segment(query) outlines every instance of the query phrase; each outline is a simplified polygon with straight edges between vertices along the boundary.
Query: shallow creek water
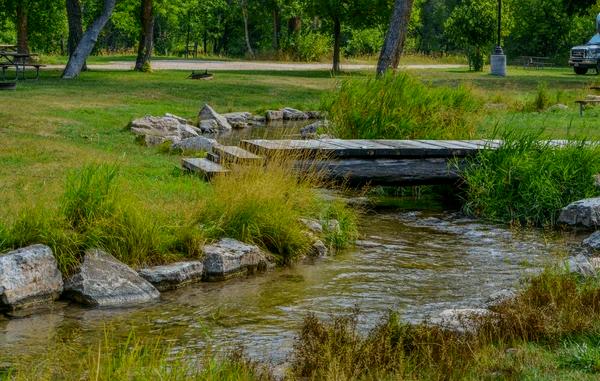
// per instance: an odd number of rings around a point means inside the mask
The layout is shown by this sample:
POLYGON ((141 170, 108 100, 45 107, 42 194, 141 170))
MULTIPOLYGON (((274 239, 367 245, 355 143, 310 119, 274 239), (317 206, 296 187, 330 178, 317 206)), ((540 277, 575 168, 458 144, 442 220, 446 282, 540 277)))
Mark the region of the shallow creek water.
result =
POLYGON ((52 312, 19 319, 0 320, 0 353, 16 356, 44 353, 54 340, 65 340, 84 345, 102 337, 107 327, 112 327, 118 336, 126 337, 132 328, 141 336, 161 338, 190 353, 201 352, 208 344, 218 348, 230 348, 242 345, 252 357, 276 364, 284 362, 303 318, 309 311, 326 318, 331 314, 347 312, 355 306, 361 310, 361 329, 371 328, 389 310, 399 311, 406 320, 415 321, 449 308, 479 306, 493 291, 518 285, 520 280, 556 258, 574 238, 562 236, 547 238, 539 231, 512 231, 505 227, 485 224, 445 212, 386 212, 364 216, 361 221, 362 240, 359 245, 336 256, 272 271, 262 275, 219 283, 202 283, 164 294, 160 302, 137 309, 84 309, 74 306, 60 305, 52 312))

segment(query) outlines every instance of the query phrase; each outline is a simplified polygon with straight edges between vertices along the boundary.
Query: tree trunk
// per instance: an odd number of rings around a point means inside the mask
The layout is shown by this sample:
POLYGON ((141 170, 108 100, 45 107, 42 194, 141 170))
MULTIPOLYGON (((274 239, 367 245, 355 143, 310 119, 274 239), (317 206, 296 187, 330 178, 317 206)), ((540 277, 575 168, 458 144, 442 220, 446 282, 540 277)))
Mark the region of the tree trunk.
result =
POLYGON ((391 68, 395 70, 398 66, 403 50, 406 37, 414 0, 395 0, 394 9, 391 17, 390 24, 379 59, 377 67, 377 74, 381 75, 391 68))
POLYGON ((279 49, 279 42, 281 25, 281 21, 279 11, 276 7, 272 12, 273 20, 273 39, 272 46, 274 51, 278 51, 279 49))
POLYGON ((302 25, 302 21, 300 17, 298 16, 292 16, 288 21, 288 35, 290 36, 294 34, 299 33, 301 30, 302 25))
POLYGON ((255 55, 250 42, 248 23, 248 19, 247 0, 242 0, 241 3, 244 25, 245 41, 248 53, 253 59, 255 55))
POLYGON ((104 5, 102 13, 85 32, 75 50, 70 57, 62 77, 65 79, 71 79, 77 77, 80 73, 87 58, 92 51, 97 41, 99 35, 111 16, 115 6, 116 0, 104 0, 104 5))
MULTIPOLYGON (((79 0, 66 0, 66 5, 68 24, 68 37, 67 48, 69 56, 73 54, 76 48, 82 37, 83 33, 82 14, 81 5, 79 0)), ((85 62, 82 71, 88 70, 85 62)))
POLYGON ((340 72, 340 60, 341 38, 341 22, 339 17, 335 17, 333 21, 334 21, 334 32, 333 30, 334 38, 333 66, 331 70, 336 73, 340 72))
POLYGON ((153 49, 154 22, 153 7, 153 0, 141 0, 141 12, 140 16, 141 26, 141 31, 136 62, 134 70, 137 71, 143 71, 145 65, 150 63, 153 49))
POLYGON ((17 49, 18 53, 25 54, 29 54, 28 35, 28 10, 24 0, 18 0, 16 5, 17 27, 17 49))

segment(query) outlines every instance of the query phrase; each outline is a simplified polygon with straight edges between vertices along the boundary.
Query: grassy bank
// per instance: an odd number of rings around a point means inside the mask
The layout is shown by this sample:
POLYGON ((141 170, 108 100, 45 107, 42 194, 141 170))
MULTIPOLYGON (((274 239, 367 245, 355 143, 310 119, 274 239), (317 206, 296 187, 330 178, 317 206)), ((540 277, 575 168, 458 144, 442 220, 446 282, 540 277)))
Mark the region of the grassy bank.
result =
POLYGON ((556 223, 561 209, 572 202, 587 198, 599 196, 600 192, 596 184, 595 176, 600 172, 600 147, 584 140, 575 140, 563 147, 556 147, 543 140, 540 132, 523 132, 511 131, 499 137, 505 142, 500 148, 483 152, 468 160, 466 166, 462 171, 464 194, 464 210, 467 214, 499 222, 515 224, 554 227, 556 223))
MULTIPOLYGON (((0 251, 8 250, 39 243, 49 245, 53 250, 63 274, 69 274, 78 263, 83 252, 90 248, 102 248, 124 262, 135 267, 201 258, 203 244, 208 241, 228 237, 259 245, 274 254, 280 263, 290 263, 301 256, 309 254, 312 238, 307 234, 300 218, 312 218, 327 222, 333 218, 341 221, 339 230, 324 232, 323 238, 333 250, 347 246, 356 236, 355 214, 344 205, 322 200, 315 189, 323 184, 318 174, 300 176, 294 173, 291 161, 273 160, 266 165, 241 167, 228 176, 217 177, 212 184, 186 205, 186 214, 176 220, 162 221, 156 213, 148 209, 126 190, 127 182, 119 173, 119 167, 108 165, 90 165, 69 174, 66 180, 63 194, 56 205, 41 205, 22 211, 11 224, 0 224, 0 251)), ((183 178, 186 183, 188 175, 178 175, 169 180, 174 184, 183 178)))

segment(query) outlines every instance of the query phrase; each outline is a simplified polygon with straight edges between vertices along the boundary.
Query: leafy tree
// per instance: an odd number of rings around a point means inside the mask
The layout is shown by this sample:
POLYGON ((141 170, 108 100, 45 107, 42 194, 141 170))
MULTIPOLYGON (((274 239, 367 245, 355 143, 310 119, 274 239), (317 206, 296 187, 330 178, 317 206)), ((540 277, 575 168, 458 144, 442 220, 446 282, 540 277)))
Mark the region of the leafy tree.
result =
POLYGON ((476 71, 482 71, 484 63, 484 55, 491 51, 496 34, 497 26, 497 0, 464 0, 461 4, 456 7, 451 14, 445 25, 448 37, 458 46, 466 51, 469 63, 470 69, 476 71))

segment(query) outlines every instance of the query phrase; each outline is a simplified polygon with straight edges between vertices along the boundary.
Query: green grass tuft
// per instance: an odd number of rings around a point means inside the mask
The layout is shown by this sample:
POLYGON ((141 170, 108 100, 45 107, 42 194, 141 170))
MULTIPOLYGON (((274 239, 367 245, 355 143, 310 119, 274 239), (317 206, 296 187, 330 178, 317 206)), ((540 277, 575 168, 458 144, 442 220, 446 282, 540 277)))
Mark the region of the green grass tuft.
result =
POLYGON ((594 175, 600 173, 600 146, 590 145, 584 141, 576 141, 564 147, 559 148, 550 145, 541 138, 540 133, 524 132, 510 132, 503 135, 504 144, 498 150, 488 150, 469 160, 461 175, 464 181, 465 195, 464 211, 468 214, 500 222, 540 226, 552 226, 556 224, 560 209, 577 200, 600 195, 600 191, 595 184, 594 175))
POLYGON ((432 87, 405 73, 395 74, 389 73, 380 78, 356 79, 349 79, 342 82, 337 90, 324 98, 322 108, 328 111, 331 122, 331 132, 338 138, 381 139, 449 139, 468 138, 473 136, 475 127, 473 113, 478 107, 478 103, 470 91, 462 87, 432 87))

